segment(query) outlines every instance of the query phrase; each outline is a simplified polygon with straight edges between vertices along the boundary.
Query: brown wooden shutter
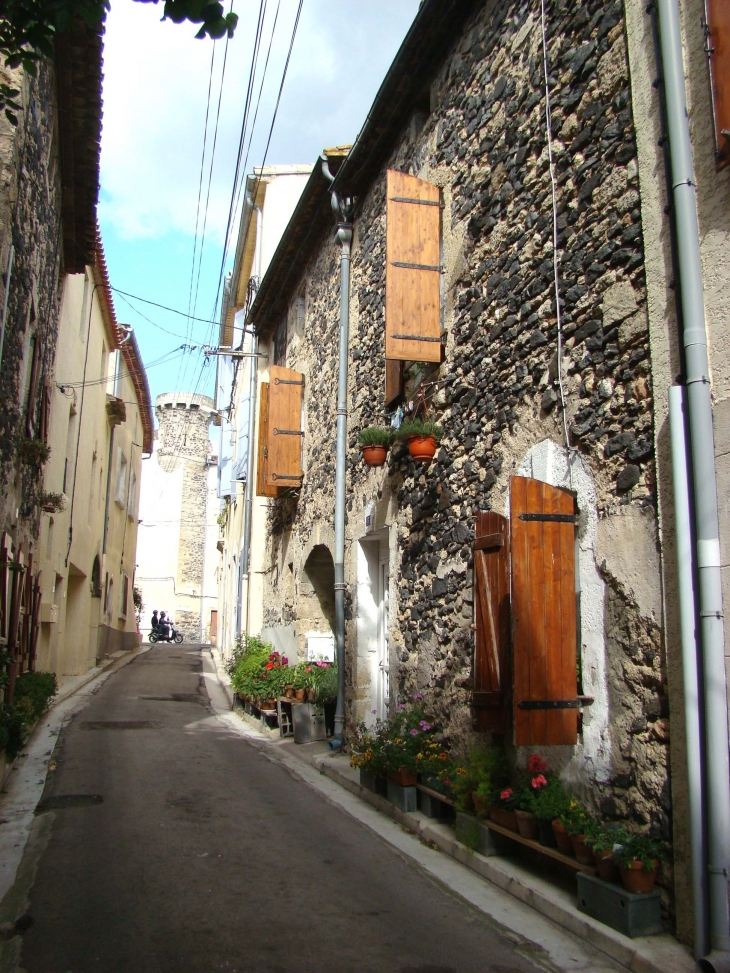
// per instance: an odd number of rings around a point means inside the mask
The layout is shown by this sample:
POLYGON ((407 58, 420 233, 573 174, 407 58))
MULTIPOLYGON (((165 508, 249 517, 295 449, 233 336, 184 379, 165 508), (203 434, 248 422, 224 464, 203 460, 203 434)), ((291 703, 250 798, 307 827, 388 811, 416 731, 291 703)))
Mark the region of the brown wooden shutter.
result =
POLYGON ((386 359, 441 362, 441 322, 440 303, 441 281, 440 228, 441 223, 440 192, 438 187, 412 176, 389 169, 387 176, 386 285, 386 359))
POLYGON ((708 25, 710 33, 709 42, 713 105, 714 109, 715 133, 718 152, 717 167, 722 168, 730 164, 730 3, 726 0, 707 0, 708 25))
POLYGON ((403 383, 403 361, 399 360, 386 359, 385 364, 385 407, 394 407, 398 405, 402 398, 404 390, 403 383))
POLYGON ((28 394, 26 418, 26 432, 28 436, 33 437, 35 430, 36 401, 37 397, 41 362, 40 357, 40 343, 37 337, 32 338, 33 351, 32 352, 32 360, 28 390, 28 394))
POLYGON ((269 451, 268 446, 269 420, 269 383, 262 383, 260 395, 259 424, 257 465, 257 485, 256 492, 258 496, 277 497, 281 491, 276 487, 267 486, 267 472, 269 451))
POLYGON ((495 512, 480 512, 476 519, 473 566, 474 582, 475 643, 473 674, 473 721, 475 729, 485 732, 505 733, 509 726, 510 647, 511 643, 509 521, 495 512))
POLYGON ((575 499, 571 493, 534 479, 514 476, 510 485, 510 525, 512 556, 512 581, 515 744, 519 746, 576 744, 578 719, 575 557, 575 499))
POLYGON ((46 381, 43 387, 41 402, 41 410, 39 423, 38 438, 42 441, 47 444, 49 435, 50 423, 51 397, 51 389, 50 384, 46 381))
POLYGON ((302 373, 290 369, 271 365, 269 373, 268 453, 265 476, 265 486, 280 488, 300 488, 302 479, 302 467, 301 458, 303 433, 301 423, 304 377, 302 373))

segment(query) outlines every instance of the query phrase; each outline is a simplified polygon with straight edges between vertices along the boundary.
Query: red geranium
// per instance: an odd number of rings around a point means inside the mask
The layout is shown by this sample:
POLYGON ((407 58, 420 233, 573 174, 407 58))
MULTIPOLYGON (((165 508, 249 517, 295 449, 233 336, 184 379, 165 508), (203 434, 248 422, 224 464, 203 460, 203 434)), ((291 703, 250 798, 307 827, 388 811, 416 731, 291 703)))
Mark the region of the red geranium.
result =
POLYGON ((547 766, 544 760, 537 754, 530 755, 528 762, 528 769, 531 774, 542 774, 547 770, 547 766))
POLYGON ((548 781, 542 773, 532 778, 531 784, 532 788, 536 790, 546 785, 547 785, 548 781))

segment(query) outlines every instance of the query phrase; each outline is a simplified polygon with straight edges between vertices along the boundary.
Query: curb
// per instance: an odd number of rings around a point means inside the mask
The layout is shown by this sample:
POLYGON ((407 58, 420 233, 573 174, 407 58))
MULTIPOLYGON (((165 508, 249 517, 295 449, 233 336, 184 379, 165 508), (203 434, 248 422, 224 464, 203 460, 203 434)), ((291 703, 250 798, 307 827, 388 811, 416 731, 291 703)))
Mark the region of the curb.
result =
POLYGON ((303 759, 329 778, 385 815, 416 834, 423 841, 437 846, 439 850, 467 867, 570 933, 584 940, 633 973, 695 973, 695 964, 688 950, 668 934, 631 939, 578 911, 569 893, 522 868, 519 864, 495 857, 486 857, 468 848, 456 839, 452 829, 429 818, 419 812, 403 812, 384 798, 369 791, 337 767, 338 757, 301 754, 303 759))

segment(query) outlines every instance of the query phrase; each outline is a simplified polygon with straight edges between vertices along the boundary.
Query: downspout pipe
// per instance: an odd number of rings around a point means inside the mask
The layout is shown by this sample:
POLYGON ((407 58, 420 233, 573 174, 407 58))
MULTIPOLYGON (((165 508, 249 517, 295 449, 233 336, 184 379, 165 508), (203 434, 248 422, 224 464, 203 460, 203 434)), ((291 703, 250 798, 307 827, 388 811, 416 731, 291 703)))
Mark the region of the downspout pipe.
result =
MULTIPOLYGON (((254 472, 255 454, 254 445, 256 441, 255 432, 258 359, 253 356, 250 360, 249 394, 248 439, 247 468, 246 476, 243 544, 241 554, 242 575, 246 582, 246 610, 244 632, 249 636, 250 614, 250 558, 254 488, 254 472)), ((258 335, 254 329, 252 336, 251 345, 251 351, 254 356, 258 353, 258 335)), ((239 587, 239 601, 241 593, 239 587)))
POLYGON ((657 0, 667 115, 683 323, 682 336, 685 354, 689 460, 692 477, 694 552, 697 565, 702 698, 705 739, 704 793, 707 825, 707 875, 710 953, 698 960, 698 969, 704 973, 730 973, 730 904, 728 882, 730 871, 730 768, 719 526, 712 408, 699 234, 691 141, 688 121, 678 0, 657 0))
MULTIPOLYGON (((346 491, 348 366, 349 362, 349 315, 351 244, 352 240, 351 200, 342 198, 332 193, 332 207, 339 215, 335 239, 340 248, 340 303, 336 443, 334 537, 334 577, 336 657, 338 669, 338 687, 333 740, 329 743, 330 750, 338 750, 342 748, 344 741, 345 717, 345 523, 346 491)), ((322 159, 322 172, 328 180, 333 181, 326 159, 322 159)))

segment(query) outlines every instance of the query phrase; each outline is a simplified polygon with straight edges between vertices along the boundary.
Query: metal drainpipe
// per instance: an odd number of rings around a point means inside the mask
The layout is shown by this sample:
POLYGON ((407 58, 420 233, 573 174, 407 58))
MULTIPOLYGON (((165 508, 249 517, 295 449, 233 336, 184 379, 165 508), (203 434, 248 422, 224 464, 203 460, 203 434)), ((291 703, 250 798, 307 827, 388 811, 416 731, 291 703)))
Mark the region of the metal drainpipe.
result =
MULTIPOLYGON (((336 435, 334 574, 336 656, 338 669, 338 687, 335 717, 334 736, 329 745, 330 749, 337 750, 344 744, 345 706, 345 577, 344 570, 345 548, 345 514, 347 435, 347 393, 349 353, 349 315, 351 242, 352 238, 351 199, 343 199, 332 193, 332 209, 340 216, 335 237, 340 249, 340 299, 339 354, 336 435)), ((328 181, 333 181, 326 159, 322 159, 322 170, 328 181)))
POLYGON ((711 953, 698 960, 698 969, 710 973, 730 972, 730 909, 728 881, 730 866, 730 770, 719 530, 712 409, 699 235, 691 142, 688 122, 678 0, 658 0, 658 6, 670 149, 673 200, 675 212, 686 368, 686 388, 693 494, 693 506, 701 640, 701 669, 705 739, 705 802, 707 818, 707 860, 711 953))

